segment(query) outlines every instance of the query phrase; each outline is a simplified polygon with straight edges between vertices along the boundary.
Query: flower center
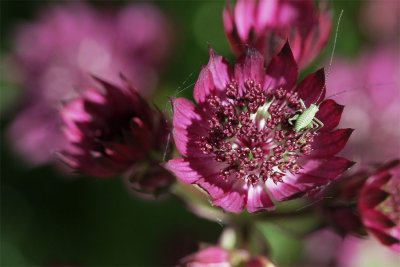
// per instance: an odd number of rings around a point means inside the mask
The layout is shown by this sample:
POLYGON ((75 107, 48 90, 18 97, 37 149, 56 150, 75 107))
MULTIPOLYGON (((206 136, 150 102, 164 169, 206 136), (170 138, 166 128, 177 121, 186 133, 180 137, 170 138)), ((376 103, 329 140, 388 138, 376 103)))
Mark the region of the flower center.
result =
POLYGON ((295 174, 299 173, 301 167, 296 160, 302 155, 307 155, 311 153, 311 144, 316 133, 306 130, 302 132, 295 132, 292 125, 288 124, 288 119, 294 116, 295 112, 302 109, 296 92, 288 92, 280 88, 264 91, 260 84, 256 84, 253 80, 248 80, 244 83, 242 92, 239 92, 239 83, 233 79, 226 87, 226 93, 227 99, 223 101, 217 96, 212 96, 207 99, 210 108, 208 136, 202 136, 198 142, 201 150, 204 154, 213 155, 216 161, 225 163, 229 165, 220 172, 220 178, 225 179, 242 179, 251 184, 256 184, 261 178, 264 182, 268 179, 272 179, 275 183, 282 182, 282 177, 288 172, 295 174))

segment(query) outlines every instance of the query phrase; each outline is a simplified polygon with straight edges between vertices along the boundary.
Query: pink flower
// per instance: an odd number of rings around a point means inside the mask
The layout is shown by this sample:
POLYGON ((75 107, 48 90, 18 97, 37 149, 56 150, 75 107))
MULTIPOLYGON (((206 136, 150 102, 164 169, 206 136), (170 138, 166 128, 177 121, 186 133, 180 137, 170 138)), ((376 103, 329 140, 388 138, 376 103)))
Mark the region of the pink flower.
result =
POLYGON ((58 127, 61 122, 57 109, 62 101, 76 97, 79 93, 78 88, 93 86, 93 82, 88 74, 93 74, 115 83, 119 83, 119 74, 123 73, 147 94, 156 86, 158 74, 169 53, 171 42, 169 23, 159 9, 152 5, 145 3, 129 5, 115 12, 107 11, 100 12, 83 3, 65 3, 56 5, 42 11, 36 21, 22 24, 16 33, 12 57, 18 68, 25 91, 23 109, 11 126, 9 137, 19 154, 34 164, 42 164, 51 161, 55 158, 53 154, 54 150, 62 149, 65 142, 58 127), (34 120, 38 123, 24 123, 34 120), (48 128, 49 123, 54 126, 48 128))
POLYGON ((377 238, 381 243, 392 248, 392 249, 400 253, 400 161, 396 160, 389 163, 380 168, 371 176, 368 179, 361 190, 358 201, 358 206, 363 223, 367 229, 367 231, 377 238))
POLYGON ((212 246, 205 249, 199 251, 183 258, 180 262, 181 266, 196 267, 216 266, 225 267, 235 266, 256 267, 276 267, 270 260, 263 256, 259 255, 255 257, 251 258, 249 253, 244 250, 227 250, 217 246, 212 246))
POLYGON ((398 59, 400 55, 399 50, 387 47, 380 47, 373 50, 366 50, 361 53, 360 58, 356 61, 351 61, 339 58, 335 60, 328 84, 329 94, 332 95, 339 92, 348 91, 333 97, 338 101, 346 105, 348 110, 343 116, 339 126, 342 127, 352 127, 356 129, 350 141, 343 151, 343 155, 356 160, 364 166, 371 163, 388 161, 389 160, 400 157, 400 153, 399 149, 400 145, 400 120, 398 114, 400 114, 400 65, 398 59))
POLYGON ((311 62, 319 53, 328 42, 331 29, 332 20, 330 10, 325 8, 325 3, 321 3, 321 7, 318 11, 312 0, 300 0, 296 1, 284 0, 238 0, 233 10, 228 3, 223 13, 223 19, 226 33, 230 42, 232 48, 236 55, 241 55, 245 50, 247 45, 255 47, 264 57, 267 63, 282 47, 288 38, 295 58, 301 68, 311 62))
POLYGON ((150 191, 155 188, 167 186, 174 179, 159 166, 160 159, 166 149, 168 130, 167 122, 161 113, 150 108, 146 101, 140 96, 136 90, 127 84, 123 87, 117 87, 97 78, 98 82, 102 85, 103 92, 92 88, 85 90, 82 97, 76 98, 66 103, 61 112, 65 125, 64 131, 70 147, 61 153, 62 159, 74 169, 98 177, 111 177, 131 170, 134 185, 139 189, 150 191))
POLYGON ((173 120, 173 134, 177 148, 184 157, 171 160, 165 166, 184 182, 198 185, 208 192, 214 204, 229 212, 240 213, 246 206, 248 212, 254 212, 275 207, 270 196, 280 202, 298 197, 318 187, 323 186, 337 178, 354 163, 349 160, 335 156, 345 145, 353 129, 333 130, 339 122, 343 107, 332 100, 321 101, 325 94, 325 81, 323 69, 311 74, 296 86, 298 71, 290 48, 287 43, 268 66, 264 69, 264 57, 250 46, 232 69, 227 60, 210 49, 210 61, 201 71, 194 89, 194 98, 198 106, 183 98, 172 99, 174 111, 173 120), (317 131, 304 129, 298 132, 288 122, 301 107, 300 100, 308 107, 313 103, 320 105, 316 117, 324 123, 324 127, 317 131))

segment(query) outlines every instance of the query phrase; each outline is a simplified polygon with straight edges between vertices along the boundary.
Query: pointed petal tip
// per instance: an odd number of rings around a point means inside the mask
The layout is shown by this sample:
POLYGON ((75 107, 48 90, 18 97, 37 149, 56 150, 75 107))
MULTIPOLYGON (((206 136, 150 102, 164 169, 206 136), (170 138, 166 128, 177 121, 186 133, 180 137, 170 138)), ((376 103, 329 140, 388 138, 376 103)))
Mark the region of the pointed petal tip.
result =
POLYGON ((354 166, 357 162, 353 161, 351 161, 349 160, 346 167, 347 170, 354 166))

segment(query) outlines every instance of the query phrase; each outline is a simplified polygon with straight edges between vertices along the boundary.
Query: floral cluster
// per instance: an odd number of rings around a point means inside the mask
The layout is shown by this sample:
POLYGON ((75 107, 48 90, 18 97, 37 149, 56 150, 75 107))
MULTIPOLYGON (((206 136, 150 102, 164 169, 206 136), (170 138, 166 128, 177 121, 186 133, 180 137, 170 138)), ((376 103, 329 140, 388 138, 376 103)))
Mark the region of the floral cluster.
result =
POLYGON ((199 107, 184 98, 173 99, 174 114, 173 123, 174 128, 173 133, 176 145, 185 158, 170 160, 166 165, 178 178, 187 183, 196 183, 208 192, 213 199, 213 203, 227 211, 239 213, 246 207, 249 212, 271 209, 274 205, 266 190, 278 201, 284 201, 301 196, 336 179, 353 164, 350 160, 334 156, 343 148, 351 134, 351 129, 332 130, 338 125, 343 107, 331 100, 322 101, 325 91, 324 71, 320 70, 304 79, 301 83, 295 86, 297 79, 297 66, 291 52, 290 45, 286 44, 278 55, 274 57, 269 65, 264 68, 264 59, 262 55, 250 47, 232 70, 226 60, 211 50, 209 63, 202 70, 194 89, 194 98, 199 107), (297 132, 289 120, 299 111, 304 112, 300 100, 308 106, 314 103, 321 107, 317 117, 324 125, 317 134, 312 128, 297 132))
MULTIPOLYGON (((160 10, 150 4, 133 4, 118 12, 98 12, 84 4, 57 6, 41 17, 38 22, 21 28, 17 35, 15 52, 11 59, 22 69, 26 86, 26 104, 9 128, 9 136, 19 151, 34 159, 33 163, 39 164, 60 159, 71 169, 79 174, 102 178, 124 177, 137 195, 152 198, 162 193, 170 193, 182 198, 190 209, 200 216, 221 222, 234 232, 223 244, 207 246, 181 259, 178 264, 185 266, 276 266, 273 252, 273 242, 259 242, 255 236, 274 234, 262 227, 277 218, 286 221, 300 214, 319 221, 316 227, 304 233, 283 223, 281 228, 297 236, 307 235, 323 226, 329 227, 344 238, 348 234, 360 236, 370 235, 394 251, 400 252, 400 164, 394 147, 383 148, 384 142, 373 142, 385 136, 394 140, 398 135, 398 129, 386 133, 373 127, 394 127, 381 119, 394 120, 393 111, 398 111, 399 90, 396 84, 381 92, 368 90, 368 101, 376 104, 376 110, 365 111, 366 99, 355 99, 346 103, 354 113, 347 116, 343 106, 332 98, 342 93, 343 82, 369 78, 374 83, 377 69, 336 67, 346 73, 332 72, 327 82, 324 68, 300 74, 323 50, 331 34, 333 11, 325 1, 298 0, 238 0, 235 5, 227 1, 222 13, 224 28, 235 58, 233 64, 209 47, 209 62, 201 68, 193 88, 193 101, 182 97, 170 97, 171 117, 149 100, 149 92, 157 87, 157 78, 170 52, 171 40, 169 23, 160 10), (357 110, 372 120, 350 123, 357 110), (359 136, 352 142, 352 132, 363 127, 367 129, 363 139, 359 136), (347 172, 357 161, 361 162, 357 170, 347 172), (384 102, 380 96, 388 92, 389 96, 384 102), (30 43, 32 35, 39 41, 30 43), (326 97, 328 91, 333 91, 334 95, 326 97), (388 111, 382 116, 380 110, 388 111), (294 208, 299 203, 305 206, 294 208), (376 162, 368 162, 372 157, 376 162)), ((385 74, 394 79, 399 68, 395 63, 385 74)))

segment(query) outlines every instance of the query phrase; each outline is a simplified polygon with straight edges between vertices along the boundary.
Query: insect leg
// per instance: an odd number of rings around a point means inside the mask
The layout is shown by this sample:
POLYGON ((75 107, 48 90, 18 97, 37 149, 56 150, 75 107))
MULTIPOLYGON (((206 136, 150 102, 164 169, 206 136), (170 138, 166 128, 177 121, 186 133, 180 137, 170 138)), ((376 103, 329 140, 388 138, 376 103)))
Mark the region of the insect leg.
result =
POLYGON ((324 124, 321 122, 323 121, 321 121, 315 117, 314 118, 315 124, 316 122, 318 126, 316 130, 318 130, 323 127, 324 127, 324 124))
POLYGON ((299 101, 302 107, 302 109, 303 107, 305 111, 307 108, 301 98, 299 101))
POLYGON ((300 115, 299 114, 295 114, 293 117, 289 118, 288 123, 291 125, 293 125, 292 121, 296 121, 297 119, 300 115))

